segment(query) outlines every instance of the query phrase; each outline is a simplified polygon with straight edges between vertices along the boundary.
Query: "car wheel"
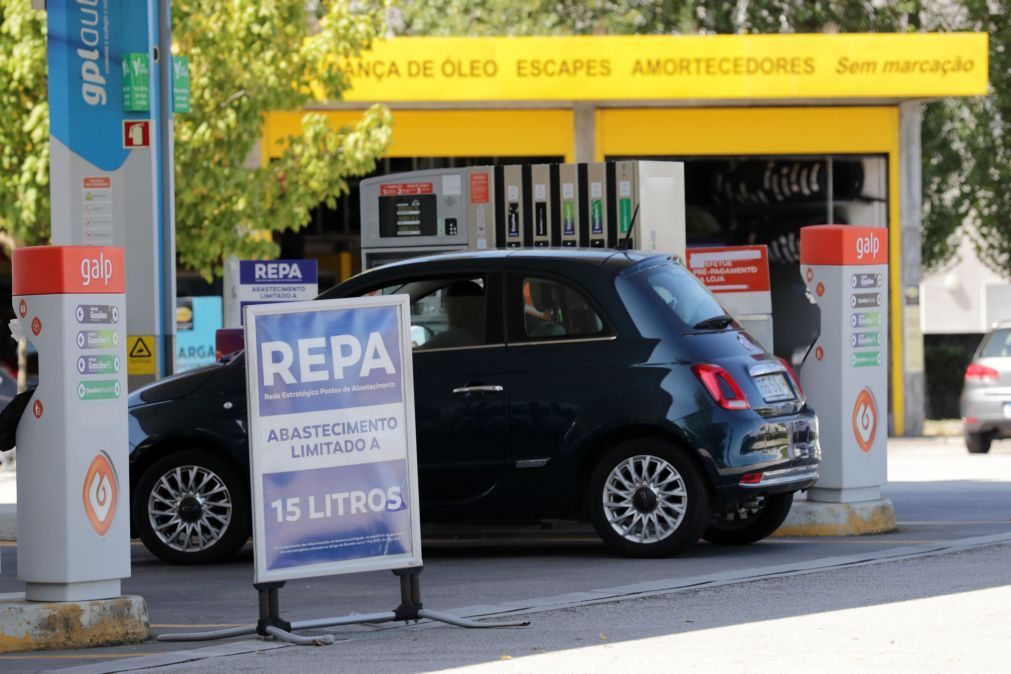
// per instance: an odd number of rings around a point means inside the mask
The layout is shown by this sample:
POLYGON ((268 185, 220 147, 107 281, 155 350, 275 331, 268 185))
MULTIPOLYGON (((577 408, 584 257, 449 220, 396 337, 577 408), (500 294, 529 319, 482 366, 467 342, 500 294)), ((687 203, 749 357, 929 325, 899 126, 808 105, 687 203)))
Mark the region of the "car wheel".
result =
POLYGON ((965 437, 965 443, 969 453, 978 454, 985 454, 989 452, 991 446, 992 438, 990 434, 982 433, 967 433, 965 437))
POLYGON ((606 453, 594 468, 588 487, 589 516, 598 534, 609 547, 623 554, 638 557, 663 557, 672 555, 695 543, 710 518, 709 494, 702 473, 684 452, 660 440, 643 438, 623 442, 606 453))
POLYGON ((145 471, 138 482, 133 499, 135 527, 144 545, 159 558, 172 563, 195 564, 223 561, 232 558, 250 536, 250 505, 248 489, 233 466, 224 459, 205 450, 192 449, 172 453, 158 460, 145 471))
POLYGON ((753 543, 767 537, 779 528, 790 512, 793 500, 793 493, 757 496, 753 501, 736 505, 717 513, 702 537, 711 543, 726 545, 741 545, 753 543))

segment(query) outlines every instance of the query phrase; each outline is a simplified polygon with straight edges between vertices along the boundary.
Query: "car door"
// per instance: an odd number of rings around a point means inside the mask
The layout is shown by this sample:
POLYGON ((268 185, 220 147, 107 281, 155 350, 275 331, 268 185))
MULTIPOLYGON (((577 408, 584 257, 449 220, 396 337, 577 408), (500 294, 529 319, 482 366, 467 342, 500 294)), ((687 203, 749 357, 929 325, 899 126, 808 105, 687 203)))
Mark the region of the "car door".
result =
POLYGON ((607 423, 607 400, 621 386, 608 378, 615 375, 620 356, 614 331, 602 310, 586 290, 569 278, 538 270, 514 270, 506 275, 507 299, 506 314, 509 348, 510 379, 509 457, 515 469, 515 489, 528 495, 518 502, 528 509, 528 514, 556 513, 551 502, 552 495, 566 493, 570 482, 577 479, 578 456, 566 455, 565 449, 578 445, 580 435, 589 431, 589 420, 607 423))
MULTIPOLYGON (((449 273, 429 273, 399 278, 365 294, 408 294, 411 298, 411 311, 416 421, 420 490, 427 517, 437 515, 442 506, 452 506, 455 515, 460 515, 460 504, 478 504, 494 490, 505 464, 508 422, 506 350, 503 337, 501 276, 498 272, 456 271, 449 273)), ((467 513, 479 514, 479 508, 467 513)))

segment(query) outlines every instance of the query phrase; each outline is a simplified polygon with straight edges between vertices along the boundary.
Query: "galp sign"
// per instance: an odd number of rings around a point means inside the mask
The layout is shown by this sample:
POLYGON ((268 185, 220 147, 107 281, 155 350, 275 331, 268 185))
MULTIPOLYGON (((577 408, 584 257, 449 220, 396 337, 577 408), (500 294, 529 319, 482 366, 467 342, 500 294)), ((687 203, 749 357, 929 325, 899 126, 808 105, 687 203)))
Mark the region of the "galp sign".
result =
POLYGON ((100 282, 107 287, 114 274, 113 263, 111 259, 107 258, 103 252, 99 252, 98 256, 94 257, 84 257, 81 261, 81 268, 82 285, 89 288, 93 282, 97 283, 100 282))

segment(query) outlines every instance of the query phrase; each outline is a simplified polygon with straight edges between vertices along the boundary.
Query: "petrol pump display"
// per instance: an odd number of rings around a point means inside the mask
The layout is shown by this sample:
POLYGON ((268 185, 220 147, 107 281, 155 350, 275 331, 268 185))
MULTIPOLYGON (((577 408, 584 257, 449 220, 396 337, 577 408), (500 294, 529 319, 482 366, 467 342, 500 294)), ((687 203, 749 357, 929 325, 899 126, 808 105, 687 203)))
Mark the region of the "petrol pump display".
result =
POLYGON ((39 352, 39 384, 17 429, 18 461, 18 579, 26 583, 26 599, 36 601, 78 601, 120 596, 120 579, 130 576, 126 353, 124 257, 122 248, 90 246, 55 246, 17 249, 13 253, 13 306, 23 331, 39 352))
POLYGON ((842 503, 880 499, 880 486, 886 482, 888 313, 887 308, 888 248, 887 228, 827 225, 801 229, 801 272, 809 292, 821 311, 821 333, 801 366, 800 378, 809 401, 818 413, 823 454, 819 480, 809 493, 810 500, 842 503))

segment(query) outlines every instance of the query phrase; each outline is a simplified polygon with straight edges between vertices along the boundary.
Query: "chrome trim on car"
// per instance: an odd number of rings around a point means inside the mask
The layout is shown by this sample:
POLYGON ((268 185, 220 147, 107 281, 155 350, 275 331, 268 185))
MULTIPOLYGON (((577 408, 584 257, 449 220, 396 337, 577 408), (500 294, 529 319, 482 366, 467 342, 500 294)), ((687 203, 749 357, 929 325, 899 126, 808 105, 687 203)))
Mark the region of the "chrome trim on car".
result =
POLYGON ((816 480, 820 477, 816 466, 802 466, 804 467, 790 468, 763 472, 762 481, 755 483, 742 483, 738 486, 749 488, 761 488, 782 485, 797 482, 806 482, 812 480, 816 480))
POLYGON ((476 345, 468 346, 452 347, 430 348, 426 348, 422 345, 412 350, 412 354, 427 353, 432 353, 450 351, 475 350, 480 349, 500 348, 507 345, 504 343, 497 343, 495 344, 476 345))
POLYGON ((584 342, 599 342, 616 340, 616 336, 612 336, 598 337, 580 338, 549 340, 544 340, 524 342, 513 342, 509 344, 510 347, 533 346, 559 344, 568 344, 584 342))
POLYGON ((761 376, 778 373, 786 373, 787 371, 785 366, 780 361, 763 361, 755 365, 754 365, 749 368, 749 374, 753 377, 761 376))
POLYGON ((515 466, 517 469, 534 468, 538 468, 543 467, 549 463, 550 458, 544 458, 540 459, 517 460, 515 466))

